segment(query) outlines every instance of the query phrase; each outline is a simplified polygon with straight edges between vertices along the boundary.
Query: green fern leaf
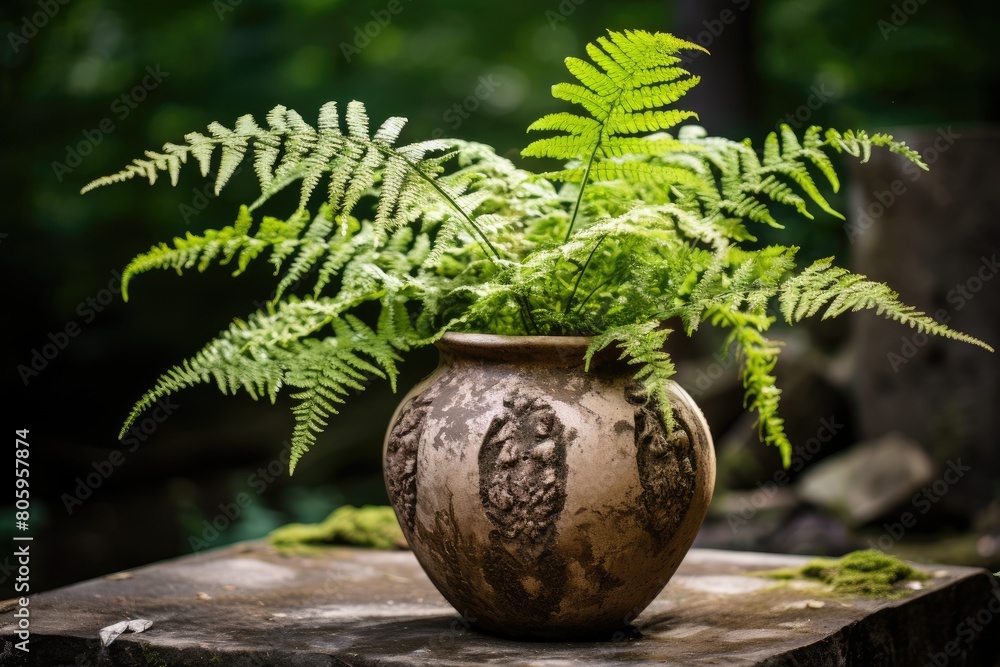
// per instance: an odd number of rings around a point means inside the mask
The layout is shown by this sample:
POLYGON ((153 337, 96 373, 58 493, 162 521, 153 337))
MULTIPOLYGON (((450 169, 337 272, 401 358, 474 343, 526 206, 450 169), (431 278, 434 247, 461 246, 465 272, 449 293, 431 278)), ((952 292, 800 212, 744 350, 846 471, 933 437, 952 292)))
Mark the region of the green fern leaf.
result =
MULTIPOLYGON (((610 32, 587 46, 587 51, 597 67, 578 59, 567 59, 567 68, 580 83, 560 83, 552 87, 553 96, 582 106, 591 117, 562 114, 547 116, 528 130, 554 130, 562 134, 533 141, 521 155, 580 160, 583 166, 545 175, 554 179, 581 184, 580 197, 591 177, 598 180, 604 176, 617 174, 615 158, 621 154, 621 148, 607 145, 612 137, 629 137, 641 132, 656 132, 673 126, 687 118, 697 117, 693 112, 674 109, 664 110, 660 108, 675 101, 699 81, 682 68, 674 67, 680 60, 677 54, 684 50, 705 50, 698 45, 663 34, 638 31, 610 32)), ((579 210, 579 198, 568 227, 571 233, 579 210)))
POLYGON ((731 333, 725 346, 736 344, 742 359, 741 377, 745 389, 744 407, 758 413, 757 425, 760 439, 767 444, 778 447, 785 468, 791 464, 792 446, 784 430, 784 421, 778 414, 781 391, 777 386, 773 372, 781 347, 761 334, 770 326, 771 318, 747 314, 725 307, 717 307, 710 310, 707 314, 713 325, 730 329, 731 333))
POLYGON ((280 303, 274 314, 257 313, 245 322, 237 321, 194 356, 165 373, 137 403, 123 426, 123 436, 142 412, 160 399, 192 385, 214 382, 227 395, 245 390, 254 400, 267 396, 273 403, 280 390, 291 388, 291 397, 299 402, 293 409, 296 422, 292 440, 290 470, 314 442, 329 416, 337 412, 336 406, 352 391, 362 391, 369 376, 388 378, 395 387, 399 355, 391 343, 353 316, 338 317, 339 310, 333 301, 291 300, 280 303), (322 338, 315 337, 325 326, 332 326, 333 336, 322 338))
POLYGON ((675 367, 669 355, 663 349, 671 330, 661 327, 659 321, 650 321, 637 324, 632 324, 611 328, 594 337, 585 353, 585 368, 589 370, 589 366, 595 354, 615 342, 621 351, 620 358, 640 367, 634 378, 643 385, 649 396, 655 400, 660 409, 663 420, 668 433, 674 429, 675 423, 668 390, 668 384, 676 371, 675 367))
POLYGON ((909 326, 923 333, 937 335, 979 346, 992 352, 994 348, 977 338, 955 331, 913 307, 900 302, 897 293, 883 283, 873 281, 832 264, 833 258, 829 257, 815 262, 797 275, 790 278, 783 284, 780 294, 781 312, 789 324, 817 314, 825 308, 823 319, 837 316, 845 312, 866 309, 875 310, 877 314, 909 326))

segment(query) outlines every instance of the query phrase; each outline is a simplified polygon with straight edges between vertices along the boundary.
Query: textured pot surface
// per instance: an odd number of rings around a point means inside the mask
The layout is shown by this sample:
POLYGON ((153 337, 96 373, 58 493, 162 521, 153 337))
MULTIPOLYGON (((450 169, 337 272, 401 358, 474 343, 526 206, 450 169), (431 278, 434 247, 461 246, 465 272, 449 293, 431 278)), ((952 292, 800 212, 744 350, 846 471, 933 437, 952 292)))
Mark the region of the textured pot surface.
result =
POLYGON ((699 409, 680 387, 671 385, 671 406, 679 426, 668 436, 656 407, 632 378, 636 368, 603 355, 584 373, 582 356, 590 339, 569 337, 508 337, 472 334, 447 334, 439 344, 441 363, 436 371, 403 398, 387 434, 384 455, 385 476, 390 498, 413 552, 437 588, 468 621, 489 632, 522 638, 595 639, 624 628, 663 588, 690 547, 707 511, 715 480, 715 457, 709 430, 699 409))

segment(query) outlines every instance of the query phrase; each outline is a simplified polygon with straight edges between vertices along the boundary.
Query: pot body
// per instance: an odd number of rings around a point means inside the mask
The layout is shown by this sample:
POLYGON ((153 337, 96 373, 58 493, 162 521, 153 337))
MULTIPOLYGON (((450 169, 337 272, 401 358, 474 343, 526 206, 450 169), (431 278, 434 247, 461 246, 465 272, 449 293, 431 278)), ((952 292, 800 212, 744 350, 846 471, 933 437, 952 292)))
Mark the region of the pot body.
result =
POLYGON ((472 334, 447 334, 439 344, 440 366, 402 399, 385 438, 384 469, 390 500, 414 554, 440 592, 473 625, 496 634, 527 639, 598 639, 626 627, 665 586, 691 545, 707 511, 715 481, 715 459, 710 433, 700 410, 679 386, 670 385, 671 405, 678 426, 667 434, 658 409, 633 378, 635 369, 609 355, 599 355, 584 373, 583 356, 590 339, 579 337, 512 337, 472 334))

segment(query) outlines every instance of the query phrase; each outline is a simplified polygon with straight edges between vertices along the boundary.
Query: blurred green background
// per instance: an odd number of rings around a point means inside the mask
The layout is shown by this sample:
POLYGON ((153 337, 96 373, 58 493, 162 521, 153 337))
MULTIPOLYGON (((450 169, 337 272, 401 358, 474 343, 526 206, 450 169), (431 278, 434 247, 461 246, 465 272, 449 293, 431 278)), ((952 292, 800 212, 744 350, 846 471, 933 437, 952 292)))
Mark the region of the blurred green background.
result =
MULTIPOLYGON (((81 185, 216 119, 229 125, 240 113, 262 115, 279 102, 310 118, 326 100, 364 100, 374 120, 397 114, 411 119, 402 140, 419 140, 439 133, 489 143, 516 160, 530 121, 559 107, 548 87, 566 77, 562 62, 608 28, 664 29, 706 45, 713 54, 692 59, 688 67, 706 80, 687 100, 711 133, 760 138, 788 115, 822 125, 875 129, 909 124, 990 124, 1000 116, 995 35, 1000 13, 995 2, 780 0, 686 1, 511 0, 501 3, 430 0, 350 2, 338 0, 193 0, 146 4, 104 0, 6 1, 2 7, 2 185, 5 208, 0 227, 0 269, 7 294, 3 331, 9 372, 5 424, 31 430, 33 525, 41 558, 34 582, 43 588, 261 534, 289 520, 316 521, 340 503, 386 502, 380 472, 381 439, 397 398, 377 383, 339 417, 290 482, 283 466, 274 463, 291 428, 287 400, 274 407, 219 395, 212 387, 188 391, 132 449, 116 442, 117 429, 132 403, 160 372, 193 352, 235 317, 244 317, 269 296, 274 284, 262 266, 233 281, 223 269, 178 278, 168 273, 141 276, 126 306, 117 293, 116 273, 135 254, 175 235, 230 223, 240 203, 251 199, 255 180, 245 173, 216 200, 191 167, 176 188, 130 183, 79 196, 81 185), (233 504, 242 491, 252 499, 245 507, 233 504)), ((848 247, 839 222, 827 219, 797 232, 809 255, 844 255, 848 247)), ((432 350, 411 356, 402 387, 428 373, 436 361, 432 350)))

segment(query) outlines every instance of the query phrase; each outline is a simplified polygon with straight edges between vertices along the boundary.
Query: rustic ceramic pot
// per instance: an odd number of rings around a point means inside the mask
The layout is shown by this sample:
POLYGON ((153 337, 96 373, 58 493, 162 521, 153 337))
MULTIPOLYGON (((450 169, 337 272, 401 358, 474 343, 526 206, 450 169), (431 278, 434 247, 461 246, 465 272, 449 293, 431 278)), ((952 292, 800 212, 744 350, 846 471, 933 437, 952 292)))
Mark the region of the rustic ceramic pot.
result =
POLYGON ((403 398, 385 439, 384 462, 386 484, 393 507, 414 554, 443 596, 473 625, 495 634, 532 639, 600 639, 624 628, 665 586, 691 545, 707 511, 715 480, 715 458, 709 430, 702 414, 688 394, 674 384, 669 391, 678 427, 668 435, 656 407, 633 377, 636 367, 617 360, 617 354, 600 354, 585 373, 582 358, 590 339, 579 337, 512 337, 472 334, 448 334, 439 342, 440 367, 403 398))

